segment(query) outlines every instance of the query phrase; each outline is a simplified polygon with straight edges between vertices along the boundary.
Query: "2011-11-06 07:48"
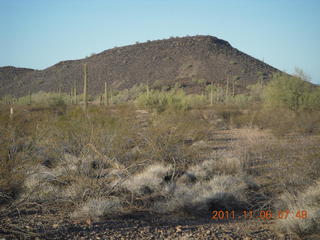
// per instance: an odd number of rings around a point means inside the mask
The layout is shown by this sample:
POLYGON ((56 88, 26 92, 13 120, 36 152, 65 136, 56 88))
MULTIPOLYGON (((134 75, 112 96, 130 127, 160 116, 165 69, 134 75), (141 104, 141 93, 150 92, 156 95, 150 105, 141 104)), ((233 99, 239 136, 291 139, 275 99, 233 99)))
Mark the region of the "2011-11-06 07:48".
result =
POLYGON ((232 211, 224 210, 226 211, 220 210, 213 210, 211 213, 211 219, 214 220, 225 220, 246 219, 258 219, 262 220, 281 219, 285 219, 289 217, 290 216, 292 216, 299 219, 304 219, 308 218, 308 214, 306 210, 300 210, 293 212, 294 211, 284 210, 279 210, 275 212, 274 212, 270 210, 262 210, 258 211, 248 210, 238 211, 230 210, 232 211))

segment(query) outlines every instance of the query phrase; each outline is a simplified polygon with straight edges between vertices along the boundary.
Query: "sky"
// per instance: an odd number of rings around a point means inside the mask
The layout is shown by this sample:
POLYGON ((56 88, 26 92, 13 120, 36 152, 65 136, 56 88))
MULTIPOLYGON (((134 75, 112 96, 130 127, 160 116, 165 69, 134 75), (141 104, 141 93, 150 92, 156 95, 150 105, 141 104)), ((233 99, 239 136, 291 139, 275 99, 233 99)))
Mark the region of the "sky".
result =
POLYGON ((297 66, 310 76, 312 82, 320 84, 320 0, 27 0, 0 0, 0 66, 11 66, 44 69, 60 61, 84 58, 94 53, 98 53, 110 48, 128 45, 149 40, 165 39, 174 36, 211 35, 226 40, 234 47, 281 70, 292 73, 297 66))

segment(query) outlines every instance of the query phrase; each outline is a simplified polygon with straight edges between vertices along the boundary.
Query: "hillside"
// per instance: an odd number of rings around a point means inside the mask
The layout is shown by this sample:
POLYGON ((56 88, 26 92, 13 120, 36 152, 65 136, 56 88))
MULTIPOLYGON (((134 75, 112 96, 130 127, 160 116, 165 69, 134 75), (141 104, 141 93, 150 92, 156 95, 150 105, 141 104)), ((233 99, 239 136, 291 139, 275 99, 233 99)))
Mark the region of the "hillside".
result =
POLYGON ((17 89, 18 87, 19 89, 19 83, 21 78, 26 76, 35 71, 33 69, 23 68, 18 68, 10 66, 6 66, 4 67, 0 67, 0 95, 11 94, 12 94, 16 93, 17 89))
POLYGON ((150 86, 159 85, 174 86, 178 81, 187 91, 197 92, 199 80, 208 84, 212 81, 216 84, 225 85, 228 78, 230 82, 236 80, 235 85, 238 92, 248 85, 257 82, 260 77, 267 81, 273 72, 278 70, 234 48, 226 41, 210 36, 194 36, 192 37, 172 38, 164 40, 150 41, 123 47, 118 47, 104 51, 84 59, 68 61, 64 61, 43 70, 20 69, 11 67, 0 67, 0 97, 8 94, 19 96, 25 95, 29 92, 48 91, 56 91, 60 87, 62 91, 69 92, 76 84, 79 92, 82 88, 82 64, 86 62, 88 66, 89 94, 101 94, 105 80, 115 89, 122 89, 129 88, 136 84, 149 82, 150 86))

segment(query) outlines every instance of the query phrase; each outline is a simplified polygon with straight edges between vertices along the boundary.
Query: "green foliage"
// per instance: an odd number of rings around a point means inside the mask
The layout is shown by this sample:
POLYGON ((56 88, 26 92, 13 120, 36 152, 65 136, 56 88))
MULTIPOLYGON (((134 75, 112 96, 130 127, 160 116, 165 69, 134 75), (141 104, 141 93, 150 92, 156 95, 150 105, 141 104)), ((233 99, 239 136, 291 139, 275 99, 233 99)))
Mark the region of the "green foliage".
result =
POLYGON ((169 102, 168 98, 171 97, 171 102, 171 103, 175 101, 172 98, 173 97, 163 92, 157 91, 151 91, 149 95, 149 97, 146 93, 142 94, 138 97, 136 102, 138 106, 152 110, 152 111, 161 112, 165 111, 165 110, 169 104, 168 102, 169 102))
POLYGON ((193 78, 192 81, 193 82, 199 85, 205 84, 206 82, 206 80, 202 78, 193 78))
POLYGON ((311 84, 305 81, 298 77, 292 76, 285 74, 275 74, 271 82, 267 85, 263 92, 264 96, 264 101, 265 105, 269 108, 287 108, 291 110, 296 111, 312 107, 312 102, 317 102, 317 94, 313 95, 314 90, 311 84), (314 97, 309 97, 312 95, 314 97))
POLYGON ((153 88, 157 89, 161 89, 162 85, 163 87, 162 81, 158 80, 156 80, 152 85, 153 88))
POLYGON ((53 97, 49 99, 48 100, 48 104, 50 109, 51 109, 58 114, 64 114, 66 111, 67 106, 64 100, 58 97, 53 97))
POLYGON ((186 95, 182 89, 175 91, 163 92, 154 90, 150 92, 149 97, 144 93, 140 95, 137 99, 136 103, 139 107, 146 108, 159 113, 165 111, 166 109, 179 110, 186 110, 190 109, 194 107, 199 107, 207 103, 206 97, 201 95, 186 95))
POLYGON ((138 85, 134 85, 132 88, 117 92, 113 97, 113 103, 116 104, 120 104, 132 101, 136 99, 137 99, 138 96, 146 92, 146 85, 144 84, 136 84, 138 85))
POLYGON ((320 87, 318 87, 305 96, 304 108, 310 110, 310 109, 315 110, 320 110, 320 87))
POLYGON ((252 99, 248 94, 238 94, 234 96, 235 97, 229 96, 227 97, 228 101, 227 99, 228 104, 232 104, 237 106, 245 108, 246 107, 247 107, 252 99))
POLYGON ((224 102, 225 100, 225 93, 224 89, 215 85, 208 85, 206 88, 207 93, 210 97, 211 91, 212 89, 213 97, 213 102, 215 103, 224 102))
POLYGON ((248 86, 247 88, 249 91, 250 101, 255 102, 260 102, 262 100, 264 87, 263 86, 259 81, 258 83, 254 84, 248 86))
MULTIPOLYGON (((49 107, 56 104, 60 101, 60 103, 64 102, 65 104, 71 102, 71 99, 69 95, 65 93, 61 93, 60 95, 57 93, 50 93, 39 91, 41 92, 36 93, 31 95, 33 105, 40 105, 44 107, 49 107)), ((16 104, 19 105, 25 105, 29 104, 30 101, 29 96, 25 96, 17 99, 16 104)))
POLYGON ((185 96, 185 101, 188 106, 193 109, 197 109, 202 108, 208 105, 209 102, 208 101, 207 97, 203 95, 194 94, 190 94, 190 95, 185 96))
POLYGON ((174 86, 174 89, 177 90, 181 88, 181 83, 177 82, 176 82, 174 86))

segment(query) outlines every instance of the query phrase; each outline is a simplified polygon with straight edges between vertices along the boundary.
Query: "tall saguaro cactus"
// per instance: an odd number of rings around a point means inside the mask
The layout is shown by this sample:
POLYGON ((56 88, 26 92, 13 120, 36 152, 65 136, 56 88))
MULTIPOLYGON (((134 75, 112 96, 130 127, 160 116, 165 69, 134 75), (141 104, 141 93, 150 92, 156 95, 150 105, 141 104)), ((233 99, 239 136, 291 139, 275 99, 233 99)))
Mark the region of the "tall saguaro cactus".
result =
POLYGON ((87 85, 88 87, 87 78, 87 64, 86 62, 83 66, 84 76, 84 87, 83 91, 84 99, 84 110, 86 114, 87 112, 88 103, 87 98, 87 85))
POLYGON ((61 88, 59 84, 58 93, 58 97, 60 101, 61 98, 61 88))
POLYGON ((77 104, 77 81, 75 81, 74 86, 74 103, 77 104))
POLYGON ((10 120, 14 119, 13 118, 13 115, 14 111, 13 110, 13 106, 11 104, 10 109, 10 120))
POLYGON ((32 96, 31 91, 28 92, 29 98, 29 105, 31 105, 32 101, 32 96))
POLYGON ((229 77, 227 77, 226 91, 226 92, 225 96, 226 95, 225 97, 226 101, 229 94, 229 77))
POLYGON ((213 82, 211 82, 210 91, 210 104, 212 107, 213 103, 213 82))
POLYGON ((106 81, 105 83, 104 93, 104 97, 105 105, 108 106, 109 106, 109 102, 108 89, 108 85, 106 81))
POLYGON ((146 91, 147 97, 149 97, 149 80, 147 80, 146 91))

